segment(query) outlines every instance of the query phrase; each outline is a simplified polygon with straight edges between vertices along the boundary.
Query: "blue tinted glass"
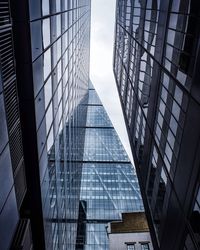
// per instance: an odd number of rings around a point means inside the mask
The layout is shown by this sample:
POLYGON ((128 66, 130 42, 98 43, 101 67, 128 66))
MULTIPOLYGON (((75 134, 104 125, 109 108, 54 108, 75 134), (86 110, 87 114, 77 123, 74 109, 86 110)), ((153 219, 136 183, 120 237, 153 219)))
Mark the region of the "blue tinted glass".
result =
POLYGON ((115 220, 120 220, 123 212, 143 211, 143 205, 137 178, 134 170, 123 147, 97 94, 92 85, 90 83, 88 98, 89 96, 88 106, 85 101, 84 107, 87 107, 87 112, 86 127, 84 133, 85 136, 83 157, 84 163, 82 167, 81 189, 80 198, 84 205, 85 220, 87 218, 85 237, 86 237, 85 242, 84 249, 88 250, 91 249, 108 249, 108 239, 106 231, 107 222, 115 220))

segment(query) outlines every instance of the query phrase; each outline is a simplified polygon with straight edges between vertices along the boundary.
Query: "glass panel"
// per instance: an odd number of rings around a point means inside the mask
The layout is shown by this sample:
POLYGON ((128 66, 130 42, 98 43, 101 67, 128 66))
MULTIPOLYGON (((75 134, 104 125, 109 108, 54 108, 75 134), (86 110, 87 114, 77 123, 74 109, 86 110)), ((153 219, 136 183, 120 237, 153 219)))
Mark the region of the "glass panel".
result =
POLYGON ((142 243, 141 246, 141 250, 149 250, 149 244, 147 243, 142 243))
POLYGON ((43 41, 43 45, 45 49, 50 43, 50 18, 45 18, 47 19, 43 19, 42 22, 42 27, 43 41))
POLYGON ((127 250, 135 250, 136 248, 135 249, 135 244, 128 244, 127 246, 127 250))
POLYGON ((43 67, 44 71, 44 81, 50 73, 51 71, 51 52, 49 48, 44 54, 44 63, 43 67))
POLYGON ((49 0, 42 0, 42 9, 43 17, 45 15, 49 15, 49 0))
POLYGON ((48 133, 50 128, 53 120, 52 107, 52 101, 46 113, 46 129, 48 135, 48 133))
POLYGON ((44 88, 45 102, 45 109, 46 109, 52 97, 52 84, 51 77, 49 77, 49 78, 45 84, 44 88))

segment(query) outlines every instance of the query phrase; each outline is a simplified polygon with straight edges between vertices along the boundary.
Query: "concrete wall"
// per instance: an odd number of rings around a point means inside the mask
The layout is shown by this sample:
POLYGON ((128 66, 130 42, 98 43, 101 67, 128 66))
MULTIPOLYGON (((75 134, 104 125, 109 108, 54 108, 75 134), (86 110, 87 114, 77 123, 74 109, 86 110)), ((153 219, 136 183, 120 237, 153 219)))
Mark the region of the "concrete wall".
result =
POLYGON ((127 250, 127 244, 124 244, 128 242, 128 243, 135 242, 135 250, 141 250, 141 244, 138 242, 149 242, 149 244, 150 250, 153 250, 153 246, 152 245, 150 236, 149 232, 143 232, 139 233, 119 233, 109 234, 109 242, 110 250, 127 250))

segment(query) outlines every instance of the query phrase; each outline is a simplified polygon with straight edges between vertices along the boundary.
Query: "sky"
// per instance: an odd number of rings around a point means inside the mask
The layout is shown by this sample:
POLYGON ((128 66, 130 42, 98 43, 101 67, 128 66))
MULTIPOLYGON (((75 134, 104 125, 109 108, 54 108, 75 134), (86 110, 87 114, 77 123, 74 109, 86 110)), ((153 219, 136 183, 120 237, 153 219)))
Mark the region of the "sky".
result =
POLYGON ((91 0, 92 4, 91 25, 91 40, 90 63, 90 78, 110 118, 119 136, 121 141, 125 148, 131 161, 133 162, 129 143, 124 121, 117 90, 113 72, 113 53, 114 37, 115 15, 115 8, 116 0, 91 0))

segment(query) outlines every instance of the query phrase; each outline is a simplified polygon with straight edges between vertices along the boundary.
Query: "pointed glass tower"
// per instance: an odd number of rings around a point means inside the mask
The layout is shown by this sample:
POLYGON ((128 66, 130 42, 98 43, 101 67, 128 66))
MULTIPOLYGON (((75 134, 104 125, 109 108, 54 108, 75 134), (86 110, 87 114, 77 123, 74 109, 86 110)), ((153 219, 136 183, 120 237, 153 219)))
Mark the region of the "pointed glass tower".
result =
POLYGON ((121 213, 131 211, 143 211, 143 205, 140 193, 138 182, 135 171, 124 149, 112 124, 92 84, 90 82, 88 97, 88 101, 84 104, 82 108, 87 109, 87 115, 85 129, 85 137, 83 159, 81 184, 79 216, 79 223, 77 239, 77 249, 92 250, 104 250, 108 249, 108 241, 106 233, 106 227, 108 222, 121 219, 121 213))

